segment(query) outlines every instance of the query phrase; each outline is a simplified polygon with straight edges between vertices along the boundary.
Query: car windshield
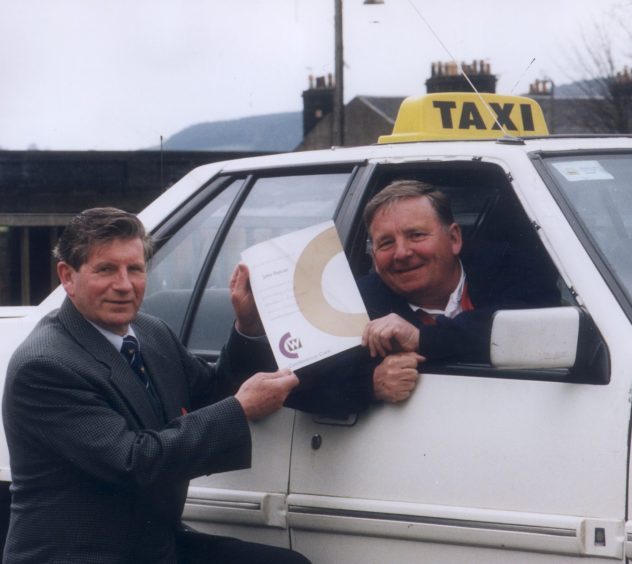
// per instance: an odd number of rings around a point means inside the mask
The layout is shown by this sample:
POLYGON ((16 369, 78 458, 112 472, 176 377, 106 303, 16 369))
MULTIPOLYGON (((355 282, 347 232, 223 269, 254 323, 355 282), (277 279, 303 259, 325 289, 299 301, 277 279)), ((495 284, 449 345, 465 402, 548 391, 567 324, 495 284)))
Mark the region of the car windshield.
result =
POLYGON ((632 298, 632 154, 607 154, 560 156, 545 158, 545 165, 563 194, 565 200, 571 207, 577 223, 584 233, 589 245, 592 245, 604 262, 608 271, 619 283, 628 298, 632 298))

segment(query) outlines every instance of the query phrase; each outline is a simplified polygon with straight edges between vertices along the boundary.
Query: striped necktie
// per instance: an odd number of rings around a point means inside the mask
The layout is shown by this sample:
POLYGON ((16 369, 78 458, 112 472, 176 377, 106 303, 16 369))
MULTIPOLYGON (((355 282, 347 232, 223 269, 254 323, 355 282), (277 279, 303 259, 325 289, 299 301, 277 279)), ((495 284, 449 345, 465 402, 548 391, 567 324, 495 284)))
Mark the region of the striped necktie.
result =
POLYGON ((128 362, 130 366, 137 375, 144 386, 153 409, 160 421, 164 422, 165 419, 161 402, 145 368, 139 348, 139 343, 135 337, 129 335, 124 337, 121 352, 128 362))
POLYGON ((149 381, 139 349, 139 345, 137 340, 133 335, 128 335, 123 339, 123 343, 121 348, 121 352, 146 388, 147 390, 149 387, 149 381))

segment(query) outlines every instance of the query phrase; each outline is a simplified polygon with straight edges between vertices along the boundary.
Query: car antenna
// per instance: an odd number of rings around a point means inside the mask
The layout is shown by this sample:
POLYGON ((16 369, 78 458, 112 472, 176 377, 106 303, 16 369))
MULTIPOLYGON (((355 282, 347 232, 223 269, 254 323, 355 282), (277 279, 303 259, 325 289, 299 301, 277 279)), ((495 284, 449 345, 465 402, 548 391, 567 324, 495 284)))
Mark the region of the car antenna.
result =
POLYGON ((460 74, 464 77, 495 123, 504 134, 507 140, 514 140, 519 139, 514 136, 510 135, 504 127, 499 121, 497 116, 472 82, 460 63, 454 57, 451 52, 413 2, 412 0, 408 0, 408 2, 418 16, 424 23, 447 54, 449 58, 456 66, 460 74))
POLYGON ((165 191, 164 176, 164 153, 163 140, 163 136, 161 133, 160 138, 160 191, 163 192, 165 191))
POLYGON ((534 56, 529 63, 527 65, 523 72, 518 79, 512 88, 509 94, 513 94, 513 93, 518 85, 522 80, 527 72, 535 61, 537 60, 534 56))

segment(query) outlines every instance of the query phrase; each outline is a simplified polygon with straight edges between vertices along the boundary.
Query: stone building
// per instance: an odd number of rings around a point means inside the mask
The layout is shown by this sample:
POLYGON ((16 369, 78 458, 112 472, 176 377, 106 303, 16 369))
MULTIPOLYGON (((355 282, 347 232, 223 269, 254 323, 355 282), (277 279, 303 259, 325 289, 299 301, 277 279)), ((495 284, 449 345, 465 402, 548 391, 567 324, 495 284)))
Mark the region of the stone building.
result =
POLYGON ((71 216, 84 209, 97 206, 115 206, 135 213, 141 210, 168 187, 198 165, 252 155, 254 153, 228 152, 170 152, 150 151, 122 152, 0 151, 0 305, 30 305, 38 303, 58 284, 51 252, 61 230, 71 216))

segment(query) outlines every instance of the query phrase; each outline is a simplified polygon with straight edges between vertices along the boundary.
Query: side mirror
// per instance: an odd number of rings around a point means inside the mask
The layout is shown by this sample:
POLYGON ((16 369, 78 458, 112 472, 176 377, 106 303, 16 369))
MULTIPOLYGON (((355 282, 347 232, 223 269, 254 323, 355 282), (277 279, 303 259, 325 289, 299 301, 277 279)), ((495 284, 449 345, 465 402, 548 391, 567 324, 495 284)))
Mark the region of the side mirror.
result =
POLYGON ((490 356, 492 365, 497 368, 512 369, 528 368, 533 369, 571 368, 575 363, 579 336, 580 310, 573 307, 508 310, 500 310, 494 314, 490 344, 490 356))
POLYGON ((578 307, 557 307, 550 308, 511 310, 501 310, 495 313, 492 326, 490 345, 490 357, 492 366, 502 369, 530 369, 535 370, 568 369, 568 380, 604 384, 609 381, 610 364, 607 348, 592 319, 578 307))

